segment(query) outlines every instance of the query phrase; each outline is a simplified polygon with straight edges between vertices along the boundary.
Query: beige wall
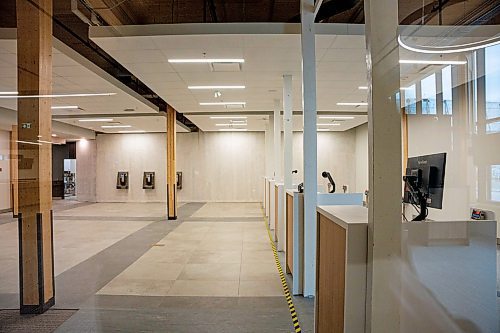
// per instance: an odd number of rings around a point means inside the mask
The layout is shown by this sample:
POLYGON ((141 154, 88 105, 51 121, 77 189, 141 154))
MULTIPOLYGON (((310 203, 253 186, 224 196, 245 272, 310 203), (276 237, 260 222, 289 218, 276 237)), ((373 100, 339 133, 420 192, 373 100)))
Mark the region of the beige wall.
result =
POLYGON ((76 161, 77 165, 76 170, 76 193, 78 201, 96 202, 96 190, 97 146, 96 140, 79 140, 76 145, 76 161))
POLYGON ((368 124, 363 124, 354 129, 356 137, 356 192, 363 193, 367 190, 369 186, 368 175, 368 124))
POLYGON ((9 146, 10 142, 10 132, 6 131, 0 130, 0 188, 0 210, 11 209, 10 189, 10 167, 9 154, 10 150, 9 146))

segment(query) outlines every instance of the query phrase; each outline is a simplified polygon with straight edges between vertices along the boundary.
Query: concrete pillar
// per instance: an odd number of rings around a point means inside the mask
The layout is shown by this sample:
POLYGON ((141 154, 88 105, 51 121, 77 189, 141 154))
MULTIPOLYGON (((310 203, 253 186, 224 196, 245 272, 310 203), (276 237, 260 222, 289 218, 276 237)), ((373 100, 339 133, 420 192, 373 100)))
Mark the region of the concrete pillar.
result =
POLYGON ((314 0, 301 0, 301 37, 302 59, 302 69, 303 115, 304 120, 303 141, 303 146, 304 198, 304 296, 315 296, 316 270, 316 213, 317 191, 317 121, 316 98, 316 67, 315 44, 314 19, 314 0))
POLYGON ((402 187, 401 110, 396 101, 396 95, 400 88, 399 51, 397 40, 398 16, 398 0, 364 0, 366 36, 369 92, 369 107, 368 111, 369 125, 369 201, 367 303, 367 332, 400 332, 400 303, 399 298, 401 286, 400 274, 401 231, 402 211, 401 207, 402 187))
POLYGON ((284 189, 292 189, 293 181, 292 173, 293 165, 293 125, 292 106, 293 108, 292 99, 292 75, 283 75, 283 106, 284 114, 283 118, 284 138, 284 189))
MULTIPOLYGON (((18 98, 18 151, 19 157, 18 170, 19 184, 18 188, 19 210, 20 310, 21 314, 43 313, 55 304, 54 263, 52 209, 52 193, 51 156, 52 148, 50 143, 51 139, 51 98, 18 98)), ((17 44, 18 88, 19 96, 28 95, 50 95, 52 91, 52 0, 35 0, 31 1, 17 0, 17 44)))
POLYGON ((280 111, 281 107, 279 99, 275 99, 274 102, 274 179, 279 183, 282 179, 282 165, 281 160, 282 162, 281 156, 282 152, 281 147, 281 118, 280 111))
POLYGON ((177 219, 177 202, 176 189, 177 189, 176 164, 176 110, 171 107, 172 106, 167 106, 167 119, 166 117, 167 125, 167 215, 169 220, 173 220, 177 219))

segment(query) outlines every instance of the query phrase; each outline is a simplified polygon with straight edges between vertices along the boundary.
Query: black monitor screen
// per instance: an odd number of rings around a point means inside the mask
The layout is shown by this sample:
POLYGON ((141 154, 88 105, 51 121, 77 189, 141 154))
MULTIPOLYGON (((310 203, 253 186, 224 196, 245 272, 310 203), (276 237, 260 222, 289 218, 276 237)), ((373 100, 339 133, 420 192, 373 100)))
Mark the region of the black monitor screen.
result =
MULTIPOLYGON (((420 187, 422 191, 428 195, 428 207, 442 209, 445 175, 446 157, 446 153, 439 153, 437 154, 427 155, 408 158, 406 173, 406 175, 417 174, 421 174, 421 182, 420 187)), ((404 202, 409 203, 414 203, 407 188, 405 188, 404 202)))

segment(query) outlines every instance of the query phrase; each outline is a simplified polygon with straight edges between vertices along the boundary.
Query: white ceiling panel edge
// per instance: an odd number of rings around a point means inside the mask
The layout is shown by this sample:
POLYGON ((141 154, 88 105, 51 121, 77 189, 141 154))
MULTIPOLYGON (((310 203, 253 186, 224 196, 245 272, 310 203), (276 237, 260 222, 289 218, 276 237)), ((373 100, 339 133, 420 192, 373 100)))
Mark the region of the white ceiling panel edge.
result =
MULTIPOLYGON (((89 35, 90 39, 96 38, 115 37, 163 36, 174 35, 195 35, 254 34, 300 34, 300 23, 194 23, 190 24, 164 24, 142 25, 114 26, 91 26, 89 30, 89 35)), ((318 23, 316 23, 315 27, 317 35, 364 35, 365 29, 363 24, 318 23)))

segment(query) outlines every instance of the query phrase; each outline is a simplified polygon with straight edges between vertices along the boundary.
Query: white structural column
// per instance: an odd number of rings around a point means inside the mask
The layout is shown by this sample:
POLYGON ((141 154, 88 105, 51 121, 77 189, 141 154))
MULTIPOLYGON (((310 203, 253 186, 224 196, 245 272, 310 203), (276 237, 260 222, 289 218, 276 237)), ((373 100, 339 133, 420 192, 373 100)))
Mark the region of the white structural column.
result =
POLYGON ((285 190, 292 188, 293 184, 292 170, 293 168, 293 136, 292 93, 292 75, 283 75, 283 111, 284 145, 284 186, 285 190))
POLYGON ((383 333, 400 331, 400 293, 401 289, 400 272, 401 236, 401 191, 402 185, 401 111, 396 102, 396 95, 399 91, 400 80, 399 59, 399 52, 397 40, 398 16, 398 0, 365 0, 364 4, 366 33, 368 73, 369 85, 369 108, 368 112, 369 124, 369 210, 367 294, 367 332, 383 333))
POLYGON ((267 124, 266 129, 265 135, 266 155, 266 173, 265 175, 271 179, 274 174, 274 117, 275 116, 271 115, 267 124))
POLYGON ((281 171, 282 169, 281 156, 282 152, 281 147, 281 121, 280 110, 281 108, 279 99, 275 99, 274 102, 274 178, 276 182, 280 182, 282 179, 281 171))
POLYGON ((315 45, 314 18, 314 0, 301 0, 301 37, 302 59, 302 81, 304 130, 303 131, 303 148, 304 200, 304 296, 315 296, 316 270, 316 213, 317 191, 317 127, 316 92, 316 68, 315 45))

